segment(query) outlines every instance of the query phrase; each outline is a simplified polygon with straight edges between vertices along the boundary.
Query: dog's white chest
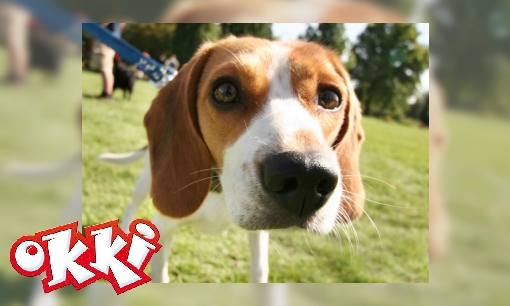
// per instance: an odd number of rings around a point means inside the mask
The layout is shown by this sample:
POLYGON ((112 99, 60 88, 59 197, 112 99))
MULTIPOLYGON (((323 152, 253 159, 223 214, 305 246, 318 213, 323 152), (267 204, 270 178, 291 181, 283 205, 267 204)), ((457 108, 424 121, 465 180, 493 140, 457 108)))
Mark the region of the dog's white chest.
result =
POLYGON ((200 231, 212 234, 218 234, 228 229, 233 223, 228 213, 223 192, 209 192, 207 196, 199 209, 190 219, 189 225, 200 231))

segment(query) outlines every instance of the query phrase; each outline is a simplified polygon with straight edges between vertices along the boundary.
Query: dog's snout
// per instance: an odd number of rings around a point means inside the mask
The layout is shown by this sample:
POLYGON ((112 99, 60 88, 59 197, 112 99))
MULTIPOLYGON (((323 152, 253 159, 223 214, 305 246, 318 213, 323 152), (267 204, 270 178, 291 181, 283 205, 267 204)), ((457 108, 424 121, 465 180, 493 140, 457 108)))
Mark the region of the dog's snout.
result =
POLYGON ((295 215, 301 217, 306 216, 322 207, 336 187, 338 180, 338 175, 332 162, 323 154, 316 152, 309 153, 291 152, 287 152, 269 156, 264 159, 261 166, 261 177, 263 185, 278 204, 295 215))

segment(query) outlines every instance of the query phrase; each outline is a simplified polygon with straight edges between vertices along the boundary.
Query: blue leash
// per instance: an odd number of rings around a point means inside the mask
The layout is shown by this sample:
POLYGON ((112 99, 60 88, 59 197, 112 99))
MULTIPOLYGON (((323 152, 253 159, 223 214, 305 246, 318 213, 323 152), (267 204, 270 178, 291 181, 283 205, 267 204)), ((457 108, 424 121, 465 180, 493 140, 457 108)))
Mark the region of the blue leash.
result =
POLYGON ((138 69, 143 71, 151 80, 155 86, 160 87, 162 86, 175 77, 177 71, 170 67, 162 65, 150 57, 146 56, 133 46, 123 40, 116 37, 108 30, 96 23, 83 23, 82 25, 83 29, 99 40, 113 49, 124 59, 132 64, 138 69))
POLYGON ((24 8, 34 16, 36 16, 39 21, 46 26, 51 29, 59 32, 65 36, 71 41, 77 45, 81 45, 81 20, 80 20, 67 10, 49 0, 8 0, 11 2, 24 8))

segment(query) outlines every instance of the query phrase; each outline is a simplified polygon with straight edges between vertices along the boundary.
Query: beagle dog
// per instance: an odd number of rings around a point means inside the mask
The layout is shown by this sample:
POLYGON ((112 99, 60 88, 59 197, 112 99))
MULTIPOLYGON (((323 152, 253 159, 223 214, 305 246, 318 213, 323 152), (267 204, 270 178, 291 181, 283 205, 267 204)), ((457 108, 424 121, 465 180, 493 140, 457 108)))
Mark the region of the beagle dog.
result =
POLYGON ((352 88, 348 74, 339 61, 339 56, 319 44, 301 41, 281 42, 249 37, 238 38, 231 36, 216 42, 203 44, 175 78, 159 91, 144 119, 149 147, 124 155, 103 154, 100 159, 121 163, 146 155, 146 164, 133 192, 133 200, 126 210, 123 222, 125 228, 134 218, 134 214, 149 192, 158 212, 153 221, 159 230, 162 248, 152 259, 152 278, 154 282, 168 282, 168 260, 172 238, 176 230, 183 225, 191 225, 207 232, 221 232, 233 224, 248 231, 252 258, 251 263, 250 282, 268 282, 268 230, 275 229, 298 228, 321 234, 328 234, 337 223, 349 222, 363 214, 364 190, 359 171, 359 157, 364 134, 361 124, 360 104, 352 88))

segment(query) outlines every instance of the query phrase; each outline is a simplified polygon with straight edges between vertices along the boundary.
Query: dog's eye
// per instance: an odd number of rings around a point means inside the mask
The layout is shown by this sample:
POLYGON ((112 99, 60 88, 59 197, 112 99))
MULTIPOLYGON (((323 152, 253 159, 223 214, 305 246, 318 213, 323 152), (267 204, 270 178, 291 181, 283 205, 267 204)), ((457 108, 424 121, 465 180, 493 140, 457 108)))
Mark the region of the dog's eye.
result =
POLYGON ((237 87, 231 83, 227 82, 224 82, 215 87, 213 91, 213 97, 216 102, 221 104, 224 103, 231 103, 236 101, 239 95, 237 87))
POLYGON ((321 90, 318 95, 319 105, 326 109, 332 110, 340 107, 342 103, 342 102, 338 94, 331 90, 321 90))

